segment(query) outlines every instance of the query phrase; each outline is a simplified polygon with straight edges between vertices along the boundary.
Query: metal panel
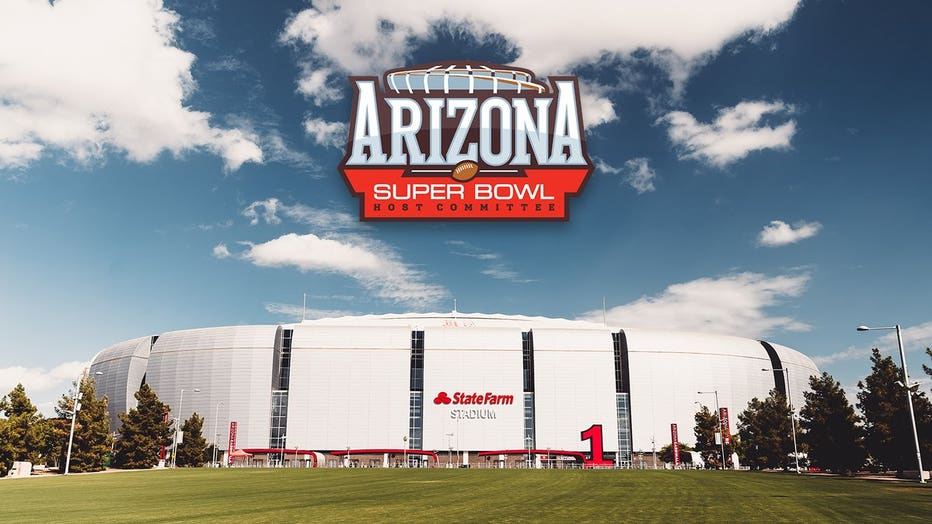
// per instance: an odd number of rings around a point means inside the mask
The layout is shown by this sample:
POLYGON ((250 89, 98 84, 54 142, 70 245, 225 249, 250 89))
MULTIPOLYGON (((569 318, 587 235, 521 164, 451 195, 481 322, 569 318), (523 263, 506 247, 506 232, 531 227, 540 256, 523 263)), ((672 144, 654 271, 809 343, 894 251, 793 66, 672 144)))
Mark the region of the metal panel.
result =
POLYGON ((89 369, 89 376, 95 380, 95 389, 98 397, 107 397, 111 432, 119 431, 121 424, 118 414, 125 413, 137 406, 135 395, 146 372, 151 344, 151 337, 147 336, 119 343, 100 352, 93 361, 89 369), (97 371, 103 375, 97 376, 97 371))
POLYGON ((536 445, 538 449, 547 448, 589 451, 590 442, 581 440, 580 433, 593 425, 602 425, 603 451, 617 451, 617 418, 615 397, 614 350, 610 329, 534 329, 535 361, 536 445))
MULTIPOLYGON (((628 341, 631 375, 631 409, 634 450, 639 451, 650 451, 669 444, 669 426, 676 422, 681 429, 679 436, 682 442, 692 445, 696 441, 693 432, 686 430, 695 426, 694 416, 700 404, 715 410, 715 396, 698 392, 718 391, 719 406, 729 408, 731 433, 737 433, 738 414, 744 410, 751 398, 765 398, 775 386, 769 355, 759 341, 729 336, 630 329, 625 329, 628 341)), ((811 365, 806 372, 793 373, 794 364, 790 364, 794 401, 803 397, 799 385, 806 380, 809 372, 816 369, 809 359, 788 348, 783 348, 789 361, 799 357, 811 365)))
POLYGON ((408 435, 410 343, 411 329, 406 327, 354 326, 314 326, 300 325, 295 327, 292 346, 291 381, 287 435, 288 445, 317 450, 333 450, 351 448, 401 448, 404 444, 403 437, 408 435))
POLYGON ((204 434, 209 443, 214 441, 215 426, 220 434, 218 438, 221 449, 227 445, 229 421, 238 421, 237 445, 243 448, 268 446, 270 412, 273 350, 277 325, 265 326, 235 326, 170 332, 161 336, 153 347, 146 380, 164 402, 170 405, 172 418, 178 415, 178 404, 183 388, 184 392, 180 415, 182 421, 195 412, 205 418, 204 434))
POLYGON ((809 377, 814 375, 818 376, 821 373, 813 361, 808 357, 797 351, 782 345, 771 343, 771 345, 779 355, 784 368, 788 369, 789 378, 788 391, 795 410, 797 414, 805 403, 804 392, 809 391, 809 377))
POLYGON ((523 447, 522 341, 520 328, 456 327, 427 327, 425 331, 423 449, 438 450, 458 449, 476 451, 523 447), (458 403, 456 393, 469 397, 475 394, 477 403, 466 404, 463 396, 458 403), (494 397, 499 403, 486 404, 494 397), (441 398, 448 398, 450 403, 444 403, 441 398))

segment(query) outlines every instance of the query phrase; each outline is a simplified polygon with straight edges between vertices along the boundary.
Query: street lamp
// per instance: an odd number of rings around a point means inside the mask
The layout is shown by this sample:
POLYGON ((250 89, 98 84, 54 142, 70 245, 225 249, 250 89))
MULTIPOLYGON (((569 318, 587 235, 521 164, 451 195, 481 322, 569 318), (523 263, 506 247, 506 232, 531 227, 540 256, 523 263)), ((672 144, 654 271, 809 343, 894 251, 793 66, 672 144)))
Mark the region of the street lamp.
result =
POLYGON ((796 474, 800 474, 800 468, 799 464, 797 443, 795 421, 795 412, 791 397, 791 390, 788 372, 788 368, 763 368, 760 370, 767 372, 773 372, 778 371, 784 373, 786 379, 785 382, 785 387, 787 395, 787 403, 790 410, 790 416, 792 432, 795 466, 796 474))
MULTIPOLYGON (((176 416, 176 420, 174 434, 172 455, 171 468, 176 468, 176 460, 178 443, 178 439, 180 427, 180 420, 182 409, 184 389, 183 387, 180 391, 179 405, 178 412, 176 416)), ((200 392, 200 389, 194 388, 193 392, 200 392)))
POLYGON ((287 435, 282 435, 281 438, 281 467, 285 467, 285 455, 286 443, 287 435))
POLYGON ((704 391, 698 391, 697 394, 714 394, 715 400, 716 411, 716 415, 719 420, 719 426, 718 431, 720 435, 720 442, 722 462, 721 467, 722 470, 725 470, 726 464, 724 445, 724 435, 722 425, 721 414, 721 410, 719 406, 718 394, 717 390, 702 392, 704 391))
POLYGON ((922 464, 920 448, 916 423, 912 402, 911 390, 904 349, 901 332, 901 328, 898 323, 893 326, 881 327, 870 327, 862 325, 857 327, 857 331, 886 330, 895 330, 896 332, 899 351, 903 375, 903 379, 902 384, 906 390, 907 404, 909 411, 913 434, 917 463, 919 471, 919 483, 925 483, 924 474, 922 464))
POLYGON ((533 439, 529 434, 525 439, 527 446, 527 468, 530 469, 531 467, 531 459, 533 439))
POLYGON ((407 455, 407 446, 408 436, 404 434, 403 439, 403 466, 401 467, 407 468, 408 466, 407 455))
POLYGON ((448 433, 444 434, 448 437, 448 467, 452 468, 452 448, 453 450, 452 442, 452 438, 454 434, 455 433, 448 433))
MULTIPOLYGON (((68 475, 70 470, 70 466, 72 447, 76 421, 76 415, 80 408, 80 401, 82 397, 82 394, 80 390, 84 380, 86 377, 86 369, 79 377, 77 385, 72 398, 71 423, 70 430, 64 475, 68 475)), ((93 374, 100 377, 103 373, 98 371, 93 374)))
POLYGON ((214 437, 215 435, 213 450, 213 463, 219 467, 217 460, 218 451, 219 433, 219 409, 223 402, 222 401, 218 401, 216 409, 215 422, 215 428, 214 437))

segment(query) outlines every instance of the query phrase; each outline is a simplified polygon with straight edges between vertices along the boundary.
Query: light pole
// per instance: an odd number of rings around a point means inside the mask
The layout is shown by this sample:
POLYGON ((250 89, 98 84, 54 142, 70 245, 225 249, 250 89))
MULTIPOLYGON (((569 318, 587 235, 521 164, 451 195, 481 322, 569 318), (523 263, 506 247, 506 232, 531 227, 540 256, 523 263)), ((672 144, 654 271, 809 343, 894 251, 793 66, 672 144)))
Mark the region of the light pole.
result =
POLYGON ((532 459, 531 459, 533 439, 531 436, 526 436, 525 440, 526 442, 528 454, 527 452, 527 468, 531 470, 532 459))
POLYGON ((651 439, 652 447, 652 453, 653 469, 656 470, 657 468, 656 445, 655 442, 655 438, 653 435, 651 439))
POLYGON ((408 436, 406 435, 404 436, 403 437, 403 467, 406 468, 408 467, 407 454, 407 446, 408 436))
MULTIPOLYGON (((72 399, 71 421, 70 430, 64 475, 68 475, 70 471, 71 456, 76 420, 76 415, 80 408, 80 401, 82 397, 81 387, 86 377, 86 369, 79 377, 76 389, 75 390, 72 399)), ((97 376, 103 375, 103 373, 99 371, 94 373, 97 376)))
POLYGON ((453 433, 447 433, 446 435, 448 438, 448 467, 452 469, 452 448, 453 450, 452 441, 453 433))
POLYGON ((913 409, 909 378, 901 332, 901 328, 898 323, 893 326, 883 327, 868 327, 863 325, 857 327, 857 331, 884 330, 895 330, 896 332, 899 351, 903 375, 903 386, 906 391, 907 403, 911 420, 917 463, 919 471, 919 483, 925 483, 924 474, 921 457, 920 447, 915 417, 913 409))
MULTIPOLYGON (((178 412, 176 416, 176 420, 174 434, 172 452, 171 468, 176 468, 176 459, 180 426, 180 419, 182 410, 184 389, 183 387, 180 391, 179 405, 178 412)), ((200 392, 200 389, 194 388, 193 392, 200 392)))
POLYGON ((792 432, 793 447, 794 451, 795 469, 797 476, 800 472, 795 422, 795 412, 791 397, 791 390, 788 372, 788 368, 762 368, 762 371, 770 371, 768 372, 778 371, 784 373, 786 379, 785 382, 785 387, 787 394, 787 403, 790 410, 790 416, 792 432))
POLYGON ((281 467, 285 467, 285 452, 287 435, 282 435, 281 438, 281 467))
POLYGON ((223 401, 218 401, 216 409, 215 422, 215 428, 214 437, 215 435, 213 450, 213 463, 219 467, 217 463, 218 448, 219 434, 219 411, 223 401))
POLYGON ((724 446, 724 436, 721 417, 721 410, 719 404, 718 394, 717 390, 703 392, 703 391, 696 392, 699 394, 713 394, 715 399, 716 415, 719 421, 718 426, 718 432, 720 436, 719 440, 720 440, 721 455, 722 459, 721 469, 725 470, 726 466, 726 462, 724 446))

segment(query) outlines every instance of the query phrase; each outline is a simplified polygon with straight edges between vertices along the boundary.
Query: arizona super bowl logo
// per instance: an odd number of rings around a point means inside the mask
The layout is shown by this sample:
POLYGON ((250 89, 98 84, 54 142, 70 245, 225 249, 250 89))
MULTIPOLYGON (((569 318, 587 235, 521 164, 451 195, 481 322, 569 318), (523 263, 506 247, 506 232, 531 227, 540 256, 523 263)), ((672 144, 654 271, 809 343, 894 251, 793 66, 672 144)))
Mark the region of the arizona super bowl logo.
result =
POLYGON ((593 169, 585 147, 578 85, 575 76, 549 76, 549 85, 539 81, 531 71, 519 68, 469 62, 427 64, 385 72, 380 86, 378 77, 350 77, 355 96, 347 152, 339 168, 352 193, 360 198, 361 220, 423 219, 474 220, 568 220, 568 197, 578 195, 593 169))

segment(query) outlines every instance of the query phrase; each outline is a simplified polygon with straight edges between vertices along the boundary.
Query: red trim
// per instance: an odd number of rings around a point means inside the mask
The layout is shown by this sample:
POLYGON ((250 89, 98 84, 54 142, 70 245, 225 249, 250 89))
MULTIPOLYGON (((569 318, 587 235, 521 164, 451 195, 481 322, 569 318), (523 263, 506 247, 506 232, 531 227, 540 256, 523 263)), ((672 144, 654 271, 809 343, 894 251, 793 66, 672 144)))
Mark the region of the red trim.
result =
POLYGON ((313 467, 317 469, 318 465, 317 452, 310 450, 271 448, 250 448, 241 450, 245 452, 255 454, 259 453, 270 454, 276 453, 280 454, 284 452, 286 459, 289 454, 305 454, 310 455, 313 462, 313 467))
MULTIPOLYGON (((546 449, 531 449, 530 453, 537 455, 546 455, 571 456, 585 463, 587 461, 584 453, 577 451, 546 449)), ((512 449, 508 450, 486 451, 478 452, 478 456, 509 455, 526 455, 530 452, 528 449, 512 449)))
POLYGON ((436 452, 423 450, 411 449, 406 450, 402 448, 393 449, 389 448, 377 448, 373 449, 361 449, 339 450, 331 451, 330 455, 351 455, 355 454, 359 455, 391 453, 395 454, 424 455, 432 457, 435 464, 439 464, 438 454, 436 452))

